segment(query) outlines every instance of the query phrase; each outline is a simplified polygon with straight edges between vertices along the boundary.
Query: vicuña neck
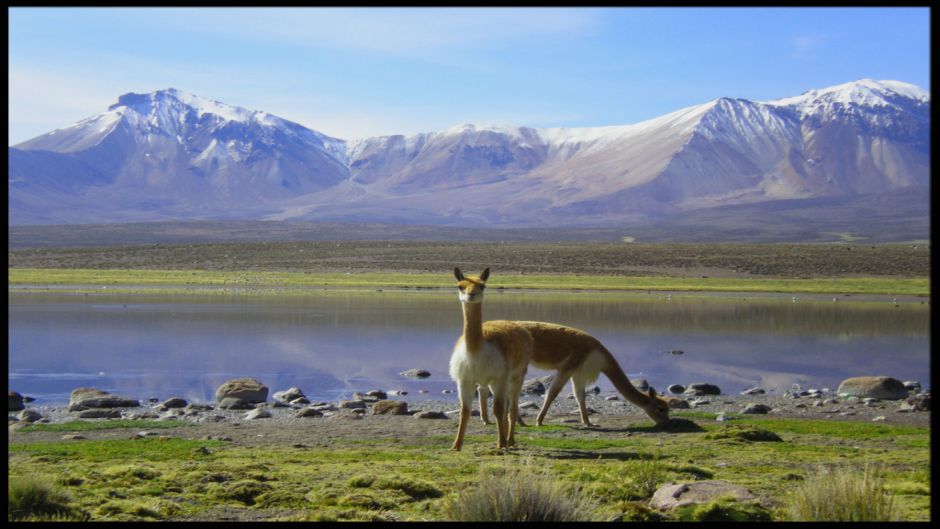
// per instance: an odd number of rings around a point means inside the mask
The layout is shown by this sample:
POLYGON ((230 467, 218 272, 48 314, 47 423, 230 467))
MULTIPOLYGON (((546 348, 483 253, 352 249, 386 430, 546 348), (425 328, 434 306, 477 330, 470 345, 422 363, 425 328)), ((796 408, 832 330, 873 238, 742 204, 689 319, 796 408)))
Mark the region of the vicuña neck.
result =
POLYGON ((476 352, 480 350, 483 343, 482 320, 482 303, 462 303, 462 307, 464 319, 463 338, 468 352, 476 352))

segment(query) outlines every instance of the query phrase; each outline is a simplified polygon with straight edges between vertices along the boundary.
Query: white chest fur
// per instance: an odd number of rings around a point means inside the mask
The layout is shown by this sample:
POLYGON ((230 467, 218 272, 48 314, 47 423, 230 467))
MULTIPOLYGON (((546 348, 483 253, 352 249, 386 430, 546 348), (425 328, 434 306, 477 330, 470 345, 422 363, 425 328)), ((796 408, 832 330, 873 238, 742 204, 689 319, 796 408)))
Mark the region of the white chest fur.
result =
POLYGON ((478 352, 468 352, 464 343, 460 340, 454 349, 450 361, 450 375, 453 380, 469 382, 486 385, 492 384, 496 380, 506 376, 507 368, 505 360, 497 348, 485 342, 478 352))

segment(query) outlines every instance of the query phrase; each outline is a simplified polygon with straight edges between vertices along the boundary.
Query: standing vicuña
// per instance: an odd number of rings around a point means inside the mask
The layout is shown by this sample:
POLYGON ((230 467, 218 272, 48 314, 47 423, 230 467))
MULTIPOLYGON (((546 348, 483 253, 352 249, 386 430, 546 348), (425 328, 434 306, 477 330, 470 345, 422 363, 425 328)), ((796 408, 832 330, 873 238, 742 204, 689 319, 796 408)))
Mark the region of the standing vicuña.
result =
POLYGON ((458 430, 452 449, 460 451, 470 415, 475 386, 489 389, 494 395, 494 414, 497 425, 499 449, 508 448, 514 444, 514 427, 518 414, 518 399, 534 343, 529 331, 513 322, 503 321, 482 322, 482 299, 486 281, 489 275, 489 268, 484 269, 479 277, 467 277, 456 267, 454 273, 457 281, 464 322, 462 334, 455 344, 450 361, 450 376, 457 382, 460 411, 458 430))

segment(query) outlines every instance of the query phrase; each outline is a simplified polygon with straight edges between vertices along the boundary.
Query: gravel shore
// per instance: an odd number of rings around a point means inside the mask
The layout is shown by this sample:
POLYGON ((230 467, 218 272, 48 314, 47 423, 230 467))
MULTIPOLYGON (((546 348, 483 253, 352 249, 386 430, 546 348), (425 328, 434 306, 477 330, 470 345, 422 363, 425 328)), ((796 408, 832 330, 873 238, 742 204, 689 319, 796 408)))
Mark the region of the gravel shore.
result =
MULTIPOLYGON (((408 415, 372 415, 372 403, 367 403, 364 412, 339 407, 339 402, 327 403, 339 408, 316 417, 296 417, 299 408, 276 406, 271 402, 258 406, 271 413, 269 418, 247 419, 247 410, 204 409, 183 408, 179 413, 190 413, 170 420, 185 422, 190 428, 152 429, 153 434, 227 440, 239 445, 301 444, 327 446, 345 439, 381 438, 408 438, 455 434, 458 405, 456 400, 413 400, 398 396, 389 398, 408 402, 408 415), (418 411, 444 412, 445 417, 437 419, 420 419, 415 416, 418 411)), ((674 410, 673 416, 687 412, 703 412, 690 417, 696 423, 732 422, 740 419, 742 410, 750 404, 762 404, 770 408, 767 417, 869 422, 891 425, 930 426, 930 411, 899 411, 904 401, 875 401, 866 403, 856 399, 845 399, 830 393, 817 398, 809 396, 739 395, 676 396, 691 405, 688 409, 674 410)), ((614 435, 625 431, 630 435, 630 428, 652 426, 652 422, 637 407, 625 402, 613 393, 588 394, 587 403, 595 429, 581 427, 576 401, 564 392, 552 405, 546 419, 548 425, 568 425, 589 435, 614 435)), ((10 427, 10 442, 35 442, 59 440, 67 433, 53 432, 19 431, 22 421, 12 421, 10 427)), ((47 407, 31 407, 41 414, 45 423, 60 423, 76 420, 67 406, 47 407)), ((532 426, 542 401, 541 395, 526 395, 519 400, 522 419, 532 426)), ((124 428, 81 432, 81 436, 87 439, 123 438, 132 437, 143 432, 124 428)), ((134 408, 121 408, 124 417, 150 413, 154 417, 162 414, 154 403, 134 408)), ((493 433, 494 425, 486 426, 475 416, 468 431, 471 435, 493 433)), ((475 400, 474 411, 480 408, 475 400)))

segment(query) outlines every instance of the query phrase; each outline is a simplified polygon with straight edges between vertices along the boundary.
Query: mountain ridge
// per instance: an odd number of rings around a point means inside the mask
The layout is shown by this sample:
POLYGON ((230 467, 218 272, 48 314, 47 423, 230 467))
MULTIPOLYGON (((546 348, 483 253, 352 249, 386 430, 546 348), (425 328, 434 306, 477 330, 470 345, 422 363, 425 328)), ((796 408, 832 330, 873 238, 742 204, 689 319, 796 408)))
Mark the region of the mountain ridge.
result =
POLYGON ((766 102, 720 98, 630 125, 578 128, 546 128, 461 124, 442 131, 341 140, 261 111, 252 111, 203 98, 172 88, 145 94, 123 94, 108 111, 9 148, 10 224, 89 223, 200 219, 222 219, 370 221, 462 225, 472 222, 493 226, 610 225, 658 219, 698 209, 769 201, 870 194, 905 188, 929 188, 929 93, 903 82, 862 80, 766 102))

